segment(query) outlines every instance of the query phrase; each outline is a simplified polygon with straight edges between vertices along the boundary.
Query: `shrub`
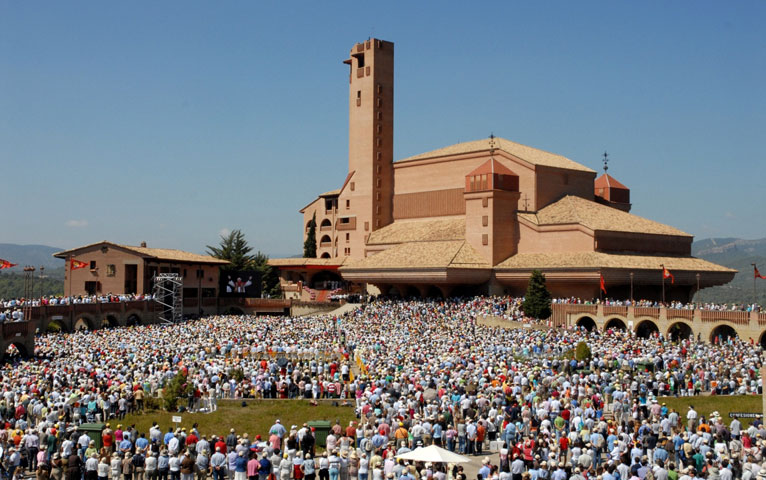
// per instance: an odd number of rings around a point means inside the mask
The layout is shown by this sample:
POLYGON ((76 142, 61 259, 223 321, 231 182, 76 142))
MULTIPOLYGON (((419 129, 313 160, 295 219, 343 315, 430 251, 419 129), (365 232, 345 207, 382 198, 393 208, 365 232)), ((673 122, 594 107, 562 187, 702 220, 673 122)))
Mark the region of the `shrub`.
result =
POLYGON ((591 351, 589 347, 586 342, 582 341, 576 345, 575 354, 575 359, 579 361, 584 361, 590 359, 591 355, 591 351))
POLYGON ((177 411, 178 405, 178 398, 187 397, 190 392, 193 391, 193 385, 187 382, 187 377, 183 370, 181 370, 170 380, 163 390, 161 398, 163 406, 166 411, 174 412, 177 411))

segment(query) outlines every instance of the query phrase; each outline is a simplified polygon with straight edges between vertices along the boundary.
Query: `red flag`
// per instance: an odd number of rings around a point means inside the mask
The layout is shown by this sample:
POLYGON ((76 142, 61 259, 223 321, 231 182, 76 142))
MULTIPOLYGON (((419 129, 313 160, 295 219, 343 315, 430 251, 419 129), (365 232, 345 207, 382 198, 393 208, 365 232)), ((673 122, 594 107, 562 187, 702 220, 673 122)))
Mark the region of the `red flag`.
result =
MULTIPOLYGON (((763 275, 761 275, 758 269, 755 264, 753 264, 754 270, 754 278, 766 279, 763 275)), ((0 267, 1 268, 3 268, 4 267, 0 267)))
POLYGON ((674 284, 674 277, 662 264, 663 273, 662 271, 663 277, 663 279, 671 278, 671 284, 674 284))
POLYGON ((3 269, 11 268, 17 266, 17 264, 13 264, 6 260, 2 259, 0 259, 0 270, 3 269))
POLYGON ((90 265, 86 262, 79 261, 72 258, 70 261, 70 270, 80 269, 88 266, 90 265))
POLYGON ((600 272, 600 288, 606 296, 607 293, 605 285, 605 283, 603 275, 600 272))

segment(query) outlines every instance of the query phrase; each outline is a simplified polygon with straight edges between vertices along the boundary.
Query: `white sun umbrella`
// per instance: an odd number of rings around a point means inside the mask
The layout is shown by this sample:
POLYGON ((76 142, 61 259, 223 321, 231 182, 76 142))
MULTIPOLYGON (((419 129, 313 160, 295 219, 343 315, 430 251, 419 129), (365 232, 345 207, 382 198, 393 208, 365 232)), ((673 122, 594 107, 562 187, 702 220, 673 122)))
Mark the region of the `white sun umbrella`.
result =
POLYGON ((422 462, 441 463, 470 463, 470 458, 457 454, 445 449, 439 447, 435 445, 431 445, 427 447, 421 447, 406 453, 397 456, 394 458, 399 459, 422 462))

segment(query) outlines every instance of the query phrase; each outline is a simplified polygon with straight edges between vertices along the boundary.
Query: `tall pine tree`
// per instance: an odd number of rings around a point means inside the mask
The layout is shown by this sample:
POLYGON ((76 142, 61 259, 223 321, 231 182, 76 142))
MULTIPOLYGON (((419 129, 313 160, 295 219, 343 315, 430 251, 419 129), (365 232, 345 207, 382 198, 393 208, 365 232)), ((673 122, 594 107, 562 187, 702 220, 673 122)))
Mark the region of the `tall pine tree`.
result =
POLYGON ((314 213, 313 217, 309 225, 309 231, 308 229, 307 237, 304 243, 304 251, 303 258, 316 258, 316 252, 317 248, 316 243, 316 214, 314 213))
POLYGON ((540 270, 533 270, 531 274, 525 299, 522 305, 522 309, 525 315, 537 319, 548 319, 551 315, 551 295, 545 284, 545 277, 540 270))
POLYGON ((221 234, 221 240, 219 246, 207 246, 208 254, 213 257, 229 261, 231 264, 222 268, 225 270, 237 271, 253 269, 254 256, 249 253, 253 250, 248 244, 243 233, 239 229, 235 229, 225 236, 221 234))

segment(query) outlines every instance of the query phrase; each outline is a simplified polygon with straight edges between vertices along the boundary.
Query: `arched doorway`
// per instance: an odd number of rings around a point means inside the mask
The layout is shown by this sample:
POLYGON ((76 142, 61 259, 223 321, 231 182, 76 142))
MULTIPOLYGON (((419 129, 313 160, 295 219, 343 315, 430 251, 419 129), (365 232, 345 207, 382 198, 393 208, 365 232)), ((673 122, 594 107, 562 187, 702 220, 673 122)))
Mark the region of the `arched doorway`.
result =
POLYGON ((12 361, 28 357, 28 353, 25 346, 23 344, 14 342, 10 344, 6 347, 5 354, 5 361, 12 361))
POLYGON ((129 314, 126 320, 126 326, 134 326, 139 325, 143 322, 141 322, 141 317, 138 315, 134 313, 134 314, 129 314))
POLYGON ((322 270, 314 275, 310 280, 309 285, 312 289, 319 290, 333 290, 342 287, 344 282, 341 276, 337 272, 329 270, 322 270))
POLYGON ((51 320, 46 327, 46 332, 51 333, 66 332, 66 325, 62 322, 58 320, 51 320))
POLYGON ((585 316, 578 319, 576 323, 577 326, 583 328, 589 332, 591 332, 597 329, 597 325, 594 319, 588 316, 585 316))
POLYGON ((114 315, 107 315, 107 316, 103 318, 101 326, 101 328, 113 328, 119 326, 119 323, 117 319, 114 315))
POLYGON ((640 338, 649 338, 655 334, 659 333, 659 329, 657 325, 653 321, 649 320, 644 320, 639 323, 636 327, 636 336, 640 338))
POLYGON ((93 324, 92 320, 88 317, 83 316, 78 318, 74 323, 73 330, 76 331, 89 330, 93 330, 93 324))
POLYGON ((426 297, 431 298, 442 298, 443 296, 441 289, 440 289, 435 285, 431 285, 428 289, 426 295, 426 297))
POLYGON ((612 318, 608 320, 604 327, 605 331, 614 331, 618 330, 622 331, 626 331, 627 329, 625 322, 618 318, 612 318))
POLYGON ((725 324, 716 326, 711 333, 710 340, 712 343, 719 342, 724 342, 732 338, 737 338, 738 336, 736 330, 732 327, 725 324))
POLYGON ((411 285, 406 288, 404 297, 407 298, 420 298, 421 296, 420 290, 415 286, 411 285))
POLYGON ((766 350, 766 331, 764 331, 761 335, 759 341, 761 348, 766 350))
POLYGON ((330 229, 332 225, 330 220, 326 218, 324 219, 323 219, 320 225, 320 229, 322 230, 326 229, 330 229))
POLYGON ((330 254, 327 252, 325 252, 321 254, 320 258, 324 258, 328 259, 331 258, 330 254))
POLYGON ((693 336, 693 332, 691 326, 684 322, 677 322, 670 325, 668 329, 668 338, 672 341, 676 342, 677 341, 686 340, 693 336))

